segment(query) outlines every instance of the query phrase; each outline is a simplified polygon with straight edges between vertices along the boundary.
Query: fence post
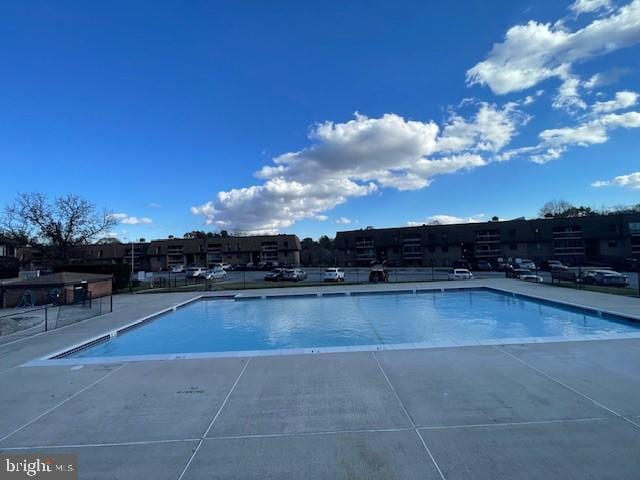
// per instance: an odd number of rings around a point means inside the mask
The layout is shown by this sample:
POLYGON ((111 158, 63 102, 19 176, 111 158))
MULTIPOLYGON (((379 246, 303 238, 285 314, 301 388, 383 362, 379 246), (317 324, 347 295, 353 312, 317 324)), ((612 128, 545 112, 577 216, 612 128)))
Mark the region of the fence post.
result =
POLYGON ((45 304, 45 332, 49 331, 48 330, 48 308, 45 304))
POLYGON ((636 258, 636 267, 637 279, 638 295, 640 298, 640 256, 639 254, 636 258))
POLYGON ((111 293, 110 298, 110 313, 114 312, 113 311, 113 296, 111 293))
POLYGON ((578 284, 578 288, 581 289, 583 288, 582 276, 581 269, 581 265, 579 262, 578 269, 578 276, 576 280, 577 280, 578 284))

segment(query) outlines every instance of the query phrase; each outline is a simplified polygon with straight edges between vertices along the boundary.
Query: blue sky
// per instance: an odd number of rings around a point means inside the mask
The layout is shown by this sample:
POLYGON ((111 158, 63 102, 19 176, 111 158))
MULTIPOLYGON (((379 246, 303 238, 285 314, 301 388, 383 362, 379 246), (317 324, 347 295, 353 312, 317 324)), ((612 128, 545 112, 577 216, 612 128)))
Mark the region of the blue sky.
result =
POLYGON ((575 2, 469 1, 454 4, 416 1, 374 2, 192 2, 5 2, 1 5, 0 148, 0 205, 10 201, 17 192, 37 190, 54 195, 76 192, 115 213, 121 222, 114 232, 122 238, 157 238, 196 229, 254 232, 289 232, 315 237, 342 229, 498 217, 534 216, 545 201, 559 198, 596 207, 640 203, 640 100, 640 1, 579 0, 575 2))

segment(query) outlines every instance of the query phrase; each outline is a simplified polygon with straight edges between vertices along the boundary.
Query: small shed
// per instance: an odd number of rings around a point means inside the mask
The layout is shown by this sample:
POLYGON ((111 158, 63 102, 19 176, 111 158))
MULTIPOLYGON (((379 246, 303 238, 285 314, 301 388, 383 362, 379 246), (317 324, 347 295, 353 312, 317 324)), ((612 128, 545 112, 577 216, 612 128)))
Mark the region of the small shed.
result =
POLYGON ((60 272, 52 274, 5 283, 0 286, 0 306, 7 308, 35 305, 43 305, 52 303, 69 304, 84 301, 88 298, 96 298, 112 294, 113 275, 88 273, 60 272), (25 301, 31 305, 24 305, 25 301))

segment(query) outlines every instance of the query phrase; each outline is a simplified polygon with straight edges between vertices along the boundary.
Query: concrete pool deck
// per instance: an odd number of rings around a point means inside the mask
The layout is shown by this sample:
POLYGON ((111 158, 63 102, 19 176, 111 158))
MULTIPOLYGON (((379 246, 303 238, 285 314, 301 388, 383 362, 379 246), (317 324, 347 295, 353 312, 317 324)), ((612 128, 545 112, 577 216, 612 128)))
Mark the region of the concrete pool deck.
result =
MULTIPOLYGON (((476 479, 499 480, 551 478, 600 479, 637 479, 640 471, 640 339, 603 340, 258 357, 152 361, 110 364, 21 367, 27 362, 203 294, 193 293, 115 296, 114 312, 48 333, 0 345, 0 452, 79 453, 80 479, 124 478, 183 479, 236 478, 377 478, 476 479)), ((486 281, 426 283, 419 288, 487 286, 630 316, 640 316, 639 299, 498 279, 486 281)), ((339 290, 405 290, 413 284, 341 286, 339 290)), ((303 293, 301 289, 278 289, 278 293, 303 293)), ((271 294, 274 290, 252 291, 252 294, 271 294)), ((310 289, 335 291, 336 286, 310 289)))

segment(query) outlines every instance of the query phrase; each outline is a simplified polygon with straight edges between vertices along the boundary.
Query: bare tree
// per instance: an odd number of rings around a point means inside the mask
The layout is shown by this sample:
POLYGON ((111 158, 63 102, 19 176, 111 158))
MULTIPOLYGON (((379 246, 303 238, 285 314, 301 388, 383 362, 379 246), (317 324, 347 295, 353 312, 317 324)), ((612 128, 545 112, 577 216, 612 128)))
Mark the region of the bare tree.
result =
POLYGON ((539 217, 553 217, 562 215, 570 209, 574 208, 572 204, 563 200, 553 200, 545 203, 539 212, 539 217))
POLYGON ((0 228, 7 236, 17 239, 41 251, 44 255, 53 260, 66 261, 74 247, 89 243, 97 237, 106 233, 117 224, 117 220, 106 211, 99 212, 94 204, 74 194, 57 197, 51 200, 41 193, 19 193, 14 202, 6 207, 0 220, 0 228))

